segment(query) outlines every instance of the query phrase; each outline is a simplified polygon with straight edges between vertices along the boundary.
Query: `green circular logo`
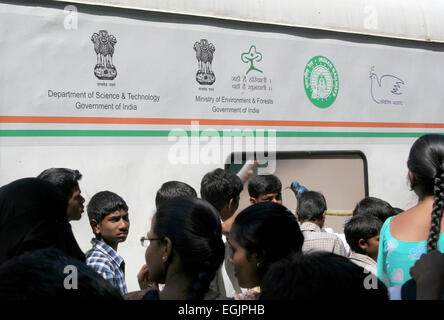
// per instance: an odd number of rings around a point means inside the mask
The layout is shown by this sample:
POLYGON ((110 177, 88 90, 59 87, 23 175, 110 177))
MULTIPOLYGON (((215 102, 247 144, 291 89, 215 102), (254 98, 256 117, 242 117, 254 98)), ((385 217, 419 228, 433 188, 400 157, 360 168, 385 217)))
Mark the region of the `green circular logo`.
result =
POLYGON ((307 96, 314 105, 320 108, 327 108, 334 102, 337 96, 339 88, 339 80, 337 71, 334 65, 328 58, 321 56, 316 56, 310 59, 305 68, 304 73, 304 86, 307 96))

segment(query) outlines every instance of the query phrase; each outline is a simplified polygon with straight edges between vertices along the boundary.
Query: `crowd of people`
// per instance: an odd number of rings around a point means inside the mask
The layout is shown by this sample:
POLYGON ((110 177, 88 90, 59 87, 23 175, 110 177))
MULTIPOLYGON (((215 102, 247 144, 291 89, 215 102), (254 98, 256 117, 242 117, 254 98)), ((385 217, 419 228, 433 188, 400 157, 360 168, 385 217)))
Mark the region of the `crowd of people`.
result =
POLYGON ((122 197, 110 191, 97 192, 89 201, 86 209, 92 232, 91 249, 84 253, 79 247, 69 222, 81 218, 85 202, 78 184, 82 177, 79 171, 65 168, 49 168, 35 178, 25 178, 14 181, 0 188, 0 300, 59 299, 164 300, 241 300, 398 299, 442 299, 444 291, 444 228, 441 223, 444 204, 444 135, 428 134, 417 139, 411 148, 407 164, 411 189, 418 195, 418 203, 412 208, 405 210, 394 208, 386 201, 372 197, 363 198, 354 208, 352 216, 344 225, 344 234, 337 234, 324 228, 328 203, 322 193, 294 181, 291 186, 298 203, 294 213, 282 203, 282 183, 276 175, 253 175, 257 162, 249 162, 237 173, 219 168, 207 173, 201 180, 200 197, 194 188, 182 181, 166 181, 155 195, 156 212, 151 219, 151 227, 140 241, 146 249, 145 262, 137 275, 140 290, 128 292, 125 280, 125 260, 118 253, 118 245, 127 239, 130 224, 128 205, 122 197), (239 211, 239 196, 246 184, 251 204, 239 211), (69 277, 68 267, 75 267, 75 277, 69 277))

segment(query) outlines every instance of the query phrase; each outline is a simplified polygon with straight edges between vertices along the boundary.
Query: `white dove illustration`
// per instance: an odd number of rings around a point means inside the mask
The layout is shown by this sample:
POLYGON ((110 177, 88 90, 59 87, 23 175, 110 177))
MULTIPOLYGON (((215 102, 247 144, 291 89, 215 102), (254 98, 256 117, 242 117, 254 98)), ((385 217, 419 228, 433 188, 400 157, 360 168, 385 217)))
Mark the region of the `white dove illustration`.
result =
POLYGON ((378 78, 376 73, 372 72, 370 75, 371 81, 371 92, 372 98, 378 105, 383 97, 387 97, 393 94, 396 95, 402 95, 401 86, 405 84, 403 80, 395 76, 391 75, 384 75, 378 78))

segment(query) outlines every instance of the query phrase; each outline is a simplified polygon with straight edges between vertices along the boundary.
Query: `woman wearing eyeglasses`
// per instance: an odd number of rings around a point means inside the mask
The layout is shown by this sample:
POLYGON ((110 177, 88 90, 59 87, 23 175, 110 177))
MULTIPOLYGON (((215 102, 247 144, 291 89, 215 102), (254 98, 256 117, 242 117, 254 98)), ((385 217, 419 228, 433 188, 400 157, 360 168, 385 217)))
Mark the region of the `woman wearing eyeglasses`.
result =
POLYGON ((143 300, 202 300, 209 289, 210 283, 213 279, 224 258, 225 247, 222 241, 221 223, 217 213, 211 205, 201 199, 185 197, 179 197, 166 202, 159 207, 152 220, 151 227, 146 237, 141 238, 142 245, 147 247, 145 255, 146 261, 146 267, 150 283, 164 283, 164 287, 161 292, 155 288, 149 290, 143 295, 143 300))

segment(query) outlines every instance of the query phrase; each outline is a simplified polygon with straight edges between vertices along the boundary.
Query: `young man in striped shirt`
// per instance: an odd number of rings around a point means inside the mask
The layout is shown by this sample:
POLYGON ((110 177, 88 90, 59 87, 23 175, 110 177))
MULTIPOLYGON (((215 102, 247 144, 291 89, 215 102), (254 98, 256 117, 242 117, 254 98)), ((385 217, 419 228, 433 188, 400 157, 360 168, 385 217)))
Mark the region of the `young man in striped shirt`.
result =
POLYGON ((92 248, 86 252, 86 264, 95 270, 105 279, 120 290, 122 295, 127 293, 125 278, 125 262, 117 253, 118 244, 125 241, 128 235, 130 222, 129 223, 128 207, 124 200, 115 193, 108 191, 103 191, 94 195, 91 199, 87 207, 87 211, 91 226, 95 237, 91 240, 92 248))

